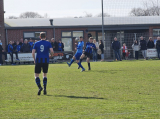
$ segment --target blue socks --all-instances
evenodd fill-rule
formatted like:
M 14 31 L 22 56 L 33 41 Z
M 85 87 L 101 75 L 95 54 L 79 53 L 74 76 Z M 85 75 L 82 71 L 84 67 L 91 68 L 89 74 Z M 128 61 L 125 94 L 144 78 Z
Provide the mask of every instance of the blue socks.
M 78 66 L 81 67 L 83 70 L 84 68 L 81 64 L 81 62 L 80 62 L 76 64 L 80 65 Z
M 40 90 L 41 87 L 40 80 L 40 79 L 38 76 L 35 80 L 36 83 Z
M 43 84 L 45 90 L 46 88 L 47 82 L 47 78 L 45 76 L 43 79 Z
M 70 66 L 74 61 L 73 58 L 70 62 Z

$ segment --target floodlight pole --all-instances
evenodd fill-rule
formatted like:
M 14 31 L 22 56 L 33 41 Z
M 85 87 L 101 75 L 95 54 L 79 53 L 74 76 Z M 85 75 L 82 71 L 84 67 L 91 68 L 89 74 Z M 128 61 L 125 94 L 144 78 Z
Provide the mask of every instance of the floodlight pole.
M 103 14 L 104 16 L 103 11 L 103 0 L 101 0 L 102 8 L 102 40 L 104 43 L 104 17 Z

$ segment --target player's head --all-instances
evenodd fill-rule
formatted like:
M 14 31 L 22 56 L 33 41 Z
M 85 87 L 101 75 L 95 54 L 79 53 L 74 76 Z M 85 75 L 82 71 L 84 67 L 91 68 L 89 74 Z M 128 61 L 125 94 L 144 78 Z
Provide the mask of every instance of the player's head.
M 79 37 L 80 41 L 83 41 L 83 37 L 81 36 Z
M 40 39 L 41 39 L 45 40 L 46 38 L 46 33 L 45 32 L 41 32 L 40 35 Z
M 90 37 L 89 40 L 90 43 L 93 43 L 93 37 Z

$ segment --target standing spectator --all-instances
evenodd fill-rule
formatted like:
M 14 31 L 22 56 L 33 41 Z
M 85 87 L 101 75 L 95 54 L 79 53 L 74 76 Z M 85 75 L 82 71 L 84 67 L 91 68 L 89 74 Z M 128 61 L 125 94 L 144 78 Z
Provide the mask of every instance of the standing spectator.
M 17 52 L 13 51 L 12 41 L 10 41 L 8 47 L 8 53 L 10 54 L 11 58 L 11 64 L 14 65 L 13 62 L 13 54 L 14 52 L 16 56 L 16 60 L 18 60 L 19 61 Z
M 149 36 L 149 42 L 148 40 L 147 47 L 148 49 L 153 48 L 155 47 L 154 43 L 151 36 L 150 38 Z
M 61 40 L 60 38 L 59 40 L 58 47 L 58 51 L 64 51 L 64 45 Z
M 9 61 L 7 59 L 7 54 L 4 50 L 1 44 L 0 47 L 0 67 L 3 63 L 2 57 L 2 53 L 5 57 L 5 61 Z
M 57 43 L 53 37 L 51 40 L 51 44 L 54 51 L 57 51 Z
M 29 44 L 27 39 L 26 38 L 22 47 L 23 53 L 29 53 L 30 51 L 30 46 L 31 48 L 30 44 Z
M 114 51 L 116 59 L 117 60 L 123 61 L 121 59 L 120 52 L 120 48 L 121 48 L 119 40 L 118 42 L 116 37 L 115 36 L 114 41 L 112 44 L 112 47 Z
M 126 59 L 127 47 L 125 43 L 124 43 L 122 48 L 123 58 L 123 59 L 127 60 Z
M 158 55 L 159 60 L 160 58 L 160 37 L 157 37 L 156 46 L 157 51 Z
M 19 41 L 16 42 L 17 46 L 17 52 L 19 53 L 21 49 L 21 46 L 19 45 Z
M 99 46 L 98 42 L 96 42 L 95 38 L 93 41 L 94 45 L 95 43 L 96 48 L 94 49 L 93 50 L 93 61 L 97 61 L 97 52 L 99 48 Z
M 140 47 L 137 41 L 138 40 L 135 40 L 132 46 L 133 49 L 135 53 L 135 59 L 137 59 L 138 61 Z
M 142 54 L 145 60 L 146 60 L 147 47 L 147 43 L 144 39 L 142 35 L 140 38 L 140 40 L 141 38 L 140 43 Z
M 22 45 L 23 47 L 23 38 L 21 38 L 19 43 L 20 47 L 21 47 L 20 52 L 23 52 Z
M 29 41 L 30 47 L 30 52 L 32 52 L 33 46 L 34 44 L 31 38 L 30 39 L 30 43 Z
M 104 45 L 102 40 L 100 40 L 99 43 L 99 48 L 101 51 L 101 61 L 104 61 Z

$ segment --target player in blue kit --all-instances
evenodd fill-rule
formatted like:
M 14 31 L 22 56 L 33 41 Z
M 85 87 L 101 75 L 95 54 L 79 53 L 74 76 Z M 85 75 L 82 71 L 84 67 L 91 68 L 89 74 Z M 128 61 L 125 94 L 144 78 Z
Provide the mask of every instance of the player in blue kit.
M 91 70 L 90 63 L 90 58 L 92 54 L 92 49 L 95 49 L 96 47 L 94 43 L 93 42 L 93 37 L 90 37 L 89 40 L 90 41 L 86 43 L 86 46 L 84 52 L 81 56 L 80 59 L 80 63 L 81 63 L 83 58 L 86 56 L 87 57 L 88 69 L 89 70 Z M 83 68 L 82 71 L 84 71 Z M 79 66 L 78 68 L 80 68 Z
M 81 35 L 80 40 L 78 43 L 78 45 L 75 45 L 78 47 L 76 49 L 77 51 L 70 62 L 69 64 L 67 61 L 68 66 L 70 67 L 72 63 L 76 60 L 76 61 L 79 66 L 80 67 L 84 70 L 85 70 L 79 61 L 82 54 L 84 45 L 83 38 Z
M 43 80 L 44 91 L 44 95 L 48 94 L 47 93 L 46 89 L 47 81 L 47 75 L 49 64 L 49 58 L 53 57 L 54 52 L 53 51 L 53 47 L 52 49 L 51 43 L 45 40 L 46 38 L 46 34 L 43 32 L 41 32 L 40 35 L 41 40 L 35 43 L 32 51 L 32 55 L 34 60 L 35 66 L 35 81 L 39 89 L 38 91 L 38 95 L 40 95 L 42 90 L 43 90 L 43 88 L 41 86 L 39 75 L 41 73 L 41 69 L 43 69 Z M 35 52 L 37 52 L 36 59 L 35 58 Z M 49 51 L 50 49 L 50 54 L 52 55 L 49 55 Z

